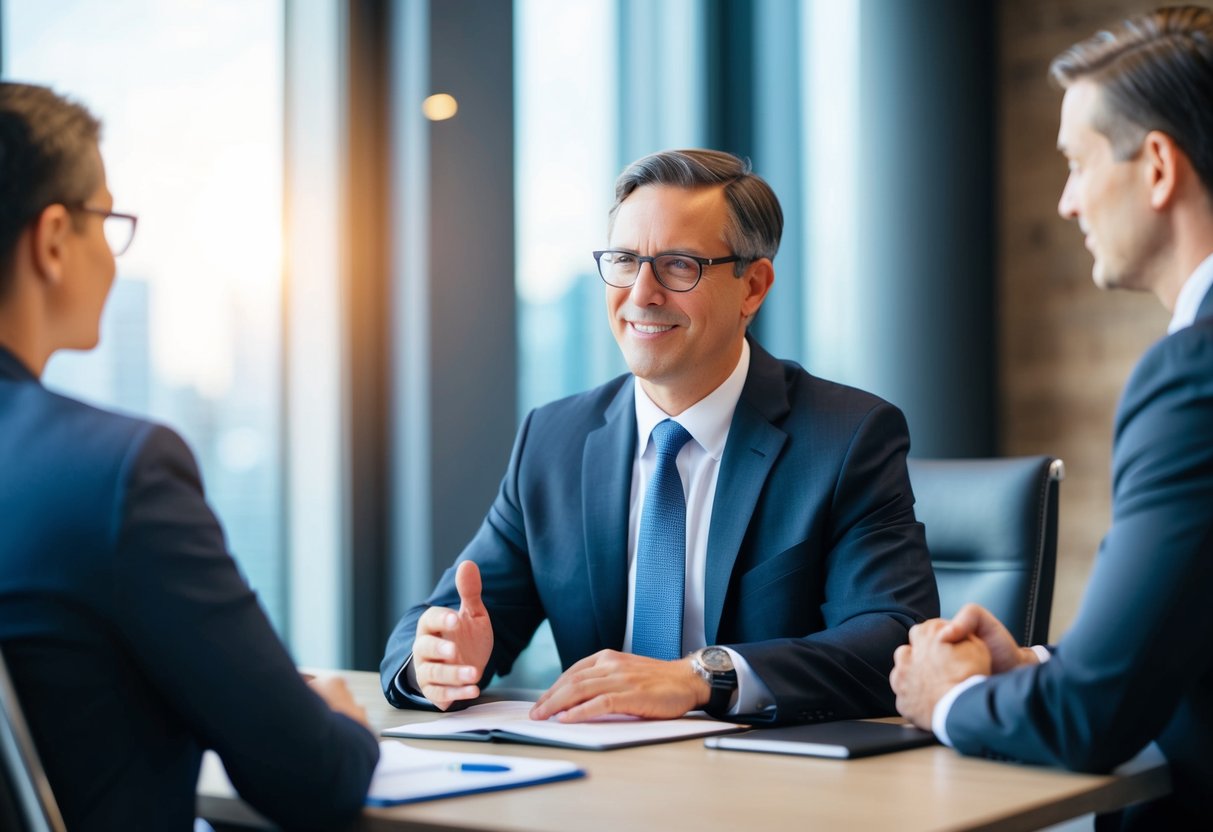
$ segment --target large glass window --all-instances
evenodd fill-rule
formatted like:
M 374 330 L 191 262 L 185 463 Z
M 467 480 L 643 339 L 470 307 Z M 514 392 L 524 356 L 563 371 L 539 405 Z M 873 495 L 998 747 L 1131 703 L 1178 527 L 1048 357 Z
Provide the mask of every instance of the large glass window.
M 87 354 L 59 354 L 49 364 L 44 383 L 98 404 L 152 416 L 182 432 L 200 461 L 209 499 L 226 529 L 229 545 L 280 632 L 286 617 L 286 573 L 283 549 L 281 291 L 283 128 L 283 4 L 278 0 L 211 0 L 205 3 L 167 3 L 156 0 L 4 0 L 2 26 L 5 79 L 45 83 L 87 105 L 104 123 L 102 149 L 116 209 L 140 215 L 138 233 L 130 250 L 118 260 L 118 278 L 102 322 L 101 347 Z
M 625 369 L 606 322 L 602 285 L 590 252 L 605 243 L 607 216 L 618 159 L 617 10 L 616 0 L 587 0 L 573 4 L 562 0 L 517 0 L 515 7 L 515 83 L 517 275 L 520 413 L 603 382 Z M 545 623 L 504 684 L 533 687 L 549 685 L 558 670 L 550 629 Z
M 602 285 L 590 252 L 605 243 L 607 216 L 618 166 L 617 3 L 611 0 L 569 3 L 564 0 L 518 0 L 516 7 L 516 142 L 517 274 L 520 375 L 519 405 L 523 413 L 534 407 L 599 383 L 624 370 L 605 318 Z

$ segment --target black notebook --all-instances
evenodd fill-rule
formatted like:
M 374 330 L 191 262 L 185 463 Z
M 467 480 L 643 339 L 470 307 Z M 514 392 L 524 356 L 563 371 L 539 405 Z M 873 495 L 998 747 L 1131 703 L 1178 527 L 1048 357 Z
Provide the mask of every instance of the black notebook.
M 937 741 L 932 733 L 904 724 L 851 720 L 753 730 L 735 735 L 712 737 L 705 740 L 705 745 L 710 748 L 848 759 L 899 751 L 930 745 Z

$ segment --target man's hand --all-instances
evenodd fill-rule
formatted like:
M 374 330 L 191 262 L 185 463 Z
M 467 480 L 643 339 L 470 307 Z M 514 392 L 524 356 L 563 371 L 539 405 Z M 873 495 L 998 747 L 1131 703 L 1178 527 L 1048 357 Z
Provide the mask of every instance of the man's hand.
M 482 676 L 494 643 L 493 631 L 488 612 L 481 599 L 482 584 L 478 567 L 473 561 L 464 561 L 457 569 L 455 581 L 461 604 L 458 612 L 442 607 L 433 607 L 425 611 L 418 621 L 411 666 L 418 690 L 439 709 L 446 710 L 453 702 L 479 697 L 480 690 L 476 683 Z
M 975 603 L 968 603 L 955 614 L 949 624 L 940 631 L 940 638 L 949 643 L 958 643 L 970 637 L 975 637 L 983 642 L 990 651 L 993 673 L 1003 673 L 1021 665 L 1038 663 L 1038 658 L 1033 650 L 1019 646 L 1007 628 L 989 611 Z
M 692 668 L 689 659 L 665 661 L 609 650 L 603 650 L 578 662 L 565 671 L 539 699 L 530 712 L 531 719 L 543 720 L 557 714 L 560 722 L 580 722 L 611 714 L 624 714 L 657 719 L 677 718 L 708 703 L 711 689 Z
M 949 623 L 942 619 L 933 619 L 910 628 L 909 644 L 898 647 L 894 655 L 895 665 L 890 675 L 890 683 L 895 694 L 897 711 L 919 727 L 931 731 L 934 708 L 939 700 L 955 685 L 971 676 L 991 673 L 991 654 L 985 643 L 973 635 L 956 642 L 947 641 L 942 637 Z
M 332 710 L 345 715 L 358 722 L 370 730 L 365 709 L 357 703 L 348 688 L 344 680 L 338 677 L 317 677 L 307 674 L 307 682 L 312 691 L 319 695 Z

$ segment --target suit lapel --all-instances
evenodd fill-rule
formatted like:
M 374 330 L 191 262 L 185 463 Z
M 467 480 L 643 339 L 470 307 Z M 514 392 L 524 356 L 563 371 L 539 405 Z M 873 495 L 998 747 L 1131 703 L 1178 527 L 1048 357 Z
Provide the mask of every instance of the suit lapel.
M 705 580 L 704 615 L 706 644 L 715 644 L 729 583 L 741 545 L 766 479 L 786 440 L 786 434 L 772 424 L 787 414 L 789 407 L 782 365 L 751 340 L 751 362 L 746 382 L 734 414 L 722 459 L 714 498 L 708 543 Z
M 632 473 L 636 442 L 636 431 L 633 380 L 628 379 L 605 411 L 605 424 L 588 434 L 584 447 L 582 465 L 582 491 L 586 557 L 594 615 L 601 645 L 613 649 L 622 649 L 626 620 L 627 590 L 627 539 Z
M 14 355 L 5 348 L 0 347 L 0 378 L 4 378 L 22 381 L 38 381 L 37 377 Z

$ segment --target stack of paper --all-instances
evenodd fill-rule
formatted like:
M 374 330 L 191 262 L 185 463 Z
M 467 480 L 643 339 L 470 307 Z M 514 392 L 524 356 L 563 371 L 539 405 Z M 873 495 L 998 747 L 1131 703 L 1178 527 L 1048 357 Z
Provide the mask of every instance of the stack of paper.
M 497 740 L 591 750 L 604 750 L 733 732 L 749 727 L 696 717 L 665 720 L 645 720 L 627 716 L 611 716 L 583 723 L 561 723 L 555 720 L 537 721 L 530 719 L 529 713 L 534 703 L 522 701 L 502 701 L 472 706 L 432 721 L 406 724 L 381 732 L 386 736 L 412 738 L 490 741 Z

